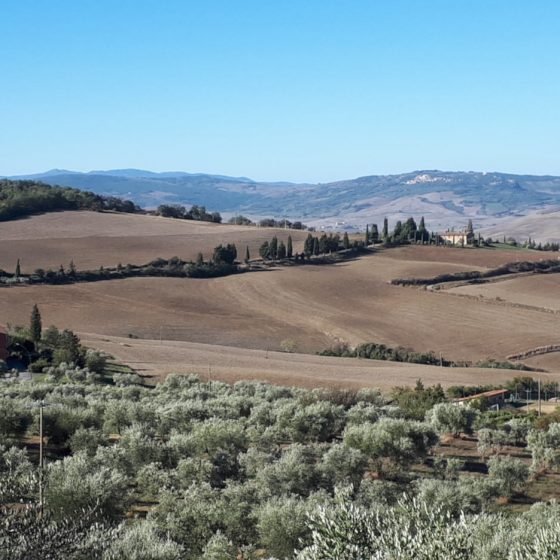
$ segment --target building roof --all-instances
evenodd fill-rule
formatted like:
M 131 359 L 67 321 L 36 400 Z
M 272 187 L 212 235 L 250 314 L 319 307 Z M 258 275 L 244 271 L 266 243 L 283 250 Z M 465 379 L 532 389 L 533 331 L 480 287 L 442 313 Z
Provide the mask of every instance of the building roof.
M 454 402 L 462 402 L 482 398 L 490 398 L 502 395 L 509 393 L 509 390 L 505 389 L 497 389 L 471 395 L 467 397 L 460 398 L 454 399 Z
M 466 236 L 470 234 L 472 232 L 464 231 L 446 231 L 441 234 L 443 236 L 455 236 L 453 237 L 462 236 Z

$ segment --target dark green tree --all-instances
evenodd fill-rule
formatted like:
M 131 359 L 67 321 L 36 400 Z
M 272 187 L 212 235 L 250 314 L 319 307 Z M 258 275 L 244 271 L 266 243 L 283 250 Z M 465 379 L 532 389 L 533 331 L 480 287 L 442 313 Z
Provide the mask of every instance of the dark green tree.
M 266 242 L 263 242 L 259 249 L 259 253 L 262 259 L 269 259 L 270 257 L 270 249 L 268 241 L 264 241 Z
M 379 241 L 379 233 L 377 224 L 372 224 L 371 228 L 370 237 L 371 242 L 374 244 Z
M 269 246 L 269 250 L 270 258 L 273 259 L 277 259 L 278 257 L 278 240 L 276 236 L 274 236 L 271 241 Z
M 323 233 L 319 239 L 319 253 L 324 254 L 328 253 L 328 240 L 327 235 Z
M 366 229 L 364 239 L 365 246 L 368 246 L 370 243 L 370 236 L 369 227 L 366 223 Z
M 383 241 L 387 241 L 389 237 L 389 229 L 388 224 L 388 220 L 385 216 L 384 220 L 382 233 L 382 237 Z
M 316 237 L 314 237 L 313 240 L 313 253 L 315 256 L 319 255 L 320 251 L 319 243 L 319 239 Z
M 33 307 L 30 320 L 30 331 L 31 337 L 36 347 L 41 340 L 42 330 L 42 321 L 40 312 L 36 303 Z
M 309 257 L 312 253 L 313 255 L 314 239 L 310 232 L 305 240 L 304 247 L 304 254 Z
M 250 247 L 246 246 L 245 263 L 248 263 L 250 260 L 250 255 L 249 248 Z
M 349 237 L 347 232 L 344 232 L 343 239 L 343 245 L 344 249 L 349 249 L 350 245 Z
M 17 262 L 14 276 L 17 281 L 20 277 L 21 273 L 20 259 L 17 259 Z
M 293 255 L 293 243 L 291 235 L 289 237 L 288 235 L 287 246 L 287 253 L 286 255 L 288 259 L 291 259 Z
M 280 241 L 279 246 L 278 244 L 277 257 L 280 261 L 281 260 L 286 258 L 286 247 L 283 241 Z
M 202 253 L 200 251 L 197 255 L 196 260 L 196 264 L 197 266 L 201 266 L 204 262 L 204 258 Z
M 401 241 L 403 232 L 403 228 L 402 223 L 400 220 L 396 222 L 393 232 L 392 237 L 393 241 L 397 242 Z

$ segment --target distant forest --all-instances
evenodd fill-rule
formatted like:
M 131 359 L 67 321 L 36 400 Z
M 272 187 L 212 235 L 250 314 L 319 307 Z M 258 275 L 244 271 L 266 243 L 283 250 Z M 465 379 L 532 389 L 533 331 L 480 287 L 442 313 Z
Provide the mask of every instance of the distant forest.
M 3 179 L 0 183 L 0 221 L 4 221 L 50 211 L 67 210 L 90 210 L 99 211 L 108 210 L 131 213 L 142 210 L 133 202 L 115 197 L 104 196 L 74 188 L 48 185 L 40 182 L 30 181 L 15 181 Z

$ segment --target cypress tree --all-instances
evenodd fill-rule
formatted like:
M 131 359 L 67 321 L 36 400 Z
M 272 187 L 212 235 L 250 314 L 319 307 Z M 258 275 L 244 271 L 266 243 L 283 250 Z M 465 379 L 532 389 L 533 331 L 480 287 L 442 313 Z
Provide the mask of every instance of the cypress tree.
M 373 244 L 375 244 L 379 239 L 379 235 L 378 228 L 377 224 L 372 224 L 370 236 L 370 238 Z
M 389 237 L 389 232 L 388 219 L 385 217 L 384 219 L 382 235 L 383 241 L 387 241 Z
M 320 238 L 319 241 L 319 253 L 323 254 L 327 253 L 328 244 L 328 240 L 326 234 L 323 233 Z
M 15 279 L 18 280 L 21 274 L 20 259 L 17 259 L 17 262 L 15 272 Z
M 201 265 L 204 263 L 204 258 L 202 253 L 200 251 L 197 255 L 196 261 L 196 265 L 200 266 Z
M 289 237 L 288 235 L 287 246 L 287 258 L 290 259 L 292 258 L 293 254 L 293 244 L 291 234 Z
M 364 240 L 365 244 L 365 246 L 368 246 L 370 244 L 370 240 L 369 225 L 366 224 L 366 228 Z
M 250 255 L 249 248 L 250 247 L 246 246 L 245 263 L 248 263 L 250 259 Z
M 278 240 L 276 236 L 274 236 L 271 241 L 269 245 L 269 250 L 270 258 L 273 259 L 277 259 L 278 255 Z
M 285 259 L 286 257 L 286 253 L 287 253 L 285 244 L 281 240 L 278 246 L 277 257 L 279 259 Z
M 350 245 L 349 237 L 347 232 L 344 232 L 343 241 L 343 245 L 344 249 L 349 249 Z
M 319 239 L 316 237 L 314 237 L 313 240 L 313 255 L 318 256 L 319 254 Z
M 42 329 L 42 321 L 40 313 L 37 305 L 35 304 L 32 310 L 30 322 L 30 334 L 35 346 L 39 343 L 41 339 Z
M 312 254 L 314 245 L 314 239 L 310 232 L 305 240 L 304 247 L 304 254 L 308 256 Z

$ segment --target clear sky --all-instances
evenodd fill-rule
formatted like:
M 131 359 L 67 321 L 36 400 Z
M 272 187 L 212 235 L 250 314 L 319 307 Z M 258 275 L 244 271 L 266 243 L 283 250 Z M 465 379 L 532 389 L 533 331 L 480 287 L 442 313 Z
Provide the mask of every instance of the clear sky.
M 0 175 L 39 172 L 55 167 L 79 170 L 136 167 L 158 171 L 175 170 L 249 176 L 261 180 L 323 181 L 420 169 L 479 170 L 560 175 L 560 2 L 553 0 L 0 0 Z

